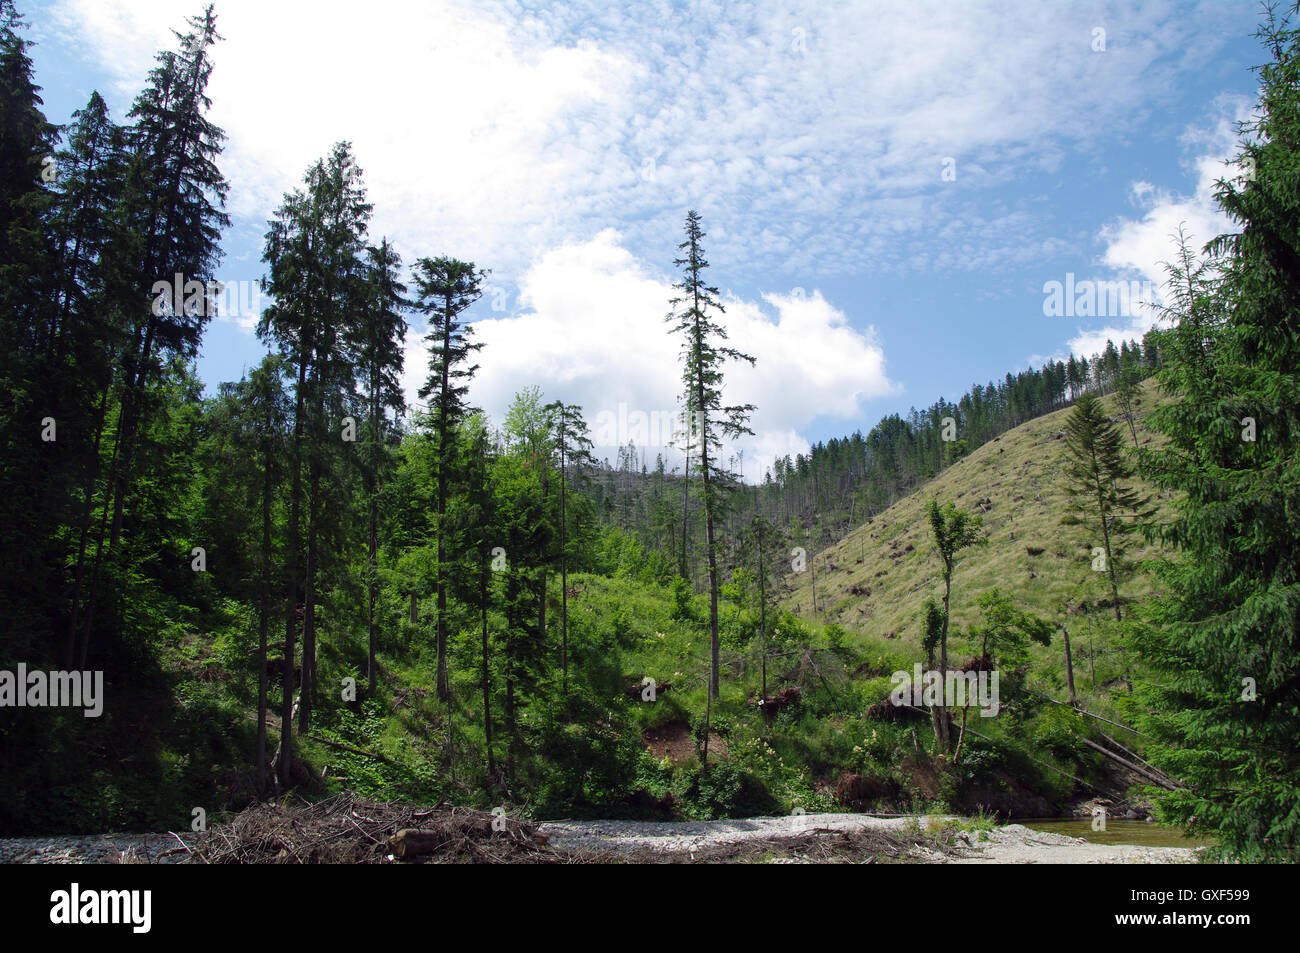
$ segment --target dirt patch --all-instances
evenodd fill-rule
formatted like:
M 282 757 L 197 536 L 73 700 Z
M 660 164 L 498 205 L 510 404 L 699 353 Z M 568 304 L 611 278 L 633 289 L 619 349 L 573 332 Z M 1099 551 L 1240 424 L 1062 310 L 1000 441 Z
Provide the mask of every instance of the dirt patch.
M 652 755 L 659 760 L 667 758 L 676 766 L 699 758 L 699 751 L 688 724 L 681 720 L 674 720 L 657 727 L 646 730 L 643 734 L 643 741 Z M 711 761 L 716 757 L 725 757 L 728 749 L 725 740 L 715 732 L 710 732 L 709 751 Z
M 837 802 L 852 810 L 863 811 L 876 807 L 893 811 L 900 791 L 898 783 L 892 779 L 880 779 L 848 772 L 843 772 L 837 780 L 835 794 Z

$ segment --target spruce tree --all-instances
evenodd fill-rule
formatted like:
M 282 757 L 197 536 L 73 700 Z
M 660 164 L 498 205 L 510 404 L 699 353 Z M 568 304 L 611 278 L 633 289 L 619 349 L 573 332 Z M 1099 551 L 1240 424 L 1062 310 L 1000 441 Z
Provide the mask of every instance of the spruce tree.
M 1170 271 L 1175 326 L 1161 335 L 1161 387 L 1172 398 L 1150 414 L 1152 424 L 1170 442 L 1145 454 L 1146 472 L 1162 487 L 1175 492 L 1173 519 L 1161 527 L 1161 537 L 1182 551 L 1161 573 L 1169 592 L 1134 636 L 1135 648 L 1153 672 L 1139 687 L 1139 727 L 1159 739 L 1150 759 L 1188 787 L 1159 795 L 1158 808 L 1164 818 L 1216 836 L 1222 854 L 1246 862 L 1300 860 L 1300 647 L 1300 564 L 1295 541 L 1300 535 L 1300 200 L 1294 184 L 1300 176 L 1300 32 L 1292 22 L 1269 13 L 1259 33 L 1272 58 L 1260 71 L 1261 100 L 1241 157 L 1255 173 L 1242 174 L 1241 163 L 1219 182 L 1215 197 L 1237 229 L 1209 244 L 1207 257 L 1197 258 L 1182 248 Z
M 8 570 L 0 581 L 0 639 L 14 657 L 42 658 L 54 651 L 54 633 L 48 623 L 32 621 L 57 618 L 65 546 L 55 531 L 72 499 L 64 475 L 75 470 L 75 459 L 64 455 L 75 432 L 56 402 L 75 387 L 75 373 L 59 373 L 53 402 L 48 389 L 54 365 L 38 360 L 52 323 L 49 289 L 52 249 L 43 232 L 52 197 L 42 175 L 54 153 L 57 129 L 44 116 L 21 17 L 10 0 L 0 0 L 0 487 L 0 548 L 7 554 Z M 41 440 L 42 421 L 54 417 L 60 438 L 48 443 Z
M 426 340 L 430 348 L 429 375 L 417 395 L 428 402 L 435 446 L 436 484 L 434 503 L 434 531 L 437 535 L 437 558 L 435 586 L 437 604 L 436 633 L 436 686 L 439 699 L 445 701 L 449 698 L 447 663 L 447 551 L 444 535 L 444 525 L 456 462 L 456 431 L 469 412 L 467 401 L 468 383 L 479 367 L 469 364 L 473 354 L 483 345 L 470 341 L 473 329 L 460 316 L 480 297 L 486 272 L 470 263 L 443 256 L 417 259 L 414 267 L 415 309 L 428 316 Z
M 366 418 L 360 450 L 367 509 L 367 673 L 372 696 L 376 687 L 376 604 L 378 596 L 378 490 L 381 477 L 391 462 L 391 445 L 396 423 L 388 414 L 400 415 L 406 406 L 400 379 L 406 323 L 403 313 L 411 306 L 405 297 L 406 286 L 399 281 L 400 257 L 385 238 L 378 246 L 367 249 L 363 307 L 353 331 L 359 377 L 362 384 Z
M 1065 471 L 1075 498 L 1074 509 L 1089 513 L 1097 519 L 1102 538 L 1105 567 L 1110 583 L 1116 621 L 1122 620 L 1118 590 L 1116 561 L 1121 554 L 1120 542 L 1123 536 L 1138 526 L 1136 519 L 1144 515 L 1140 508 L 1144 501 L 1128 483 L 1133 472 L 1122 456 L 1120 432 L 1110 420 L 1094 394 L 1086 393 L 1079 398 L 1066 424 L 1064 441 L 1069 457 Z
M 717 697 L 719 690 L 720 660 L 718 625 L 718 558 L 714 521 L 720 516 L 724 492 L 732 486 L 733 474 L 719 463 L 723 439 L 735 439 L 753 432 L 746 425 L 754 405 L 722 405 L 723 363 L 736 359 L 753 365 L 756 359 L 722 343 L 727 339 L 726 329 L 711 315 L 725 311 L 717 299 L 718 289 L 707 284 L 705 273 L 709 265 L 701 242 L 705 236 L 698 212 L 690 210 L 685 221 L 685 240 L 677 246 L 685 255 L 673 262 L 684 271 L 681 280 L 673 286 L 681 293 L 669 302 L 673 310 L 666 319 L 682 340 L 682 380 L 687 392 L 685 407 L 696 425 L 697 462 L 704 512 L 709 583 L 710 619 L 710 699 Z
M 591 443 L 587 426 L 582 415 L 582 408 L 575 405 L 567 405 L 562 401 L 553 401 L 543 409 L 550 415 L 554 445 L 559 456 L 560 476 L 560 538 L 562 646 L 561 652 L 563 688 L 567 693 L 568 679 L 568 563 L 569 555 L 567 493 L 570 466 L 580 468 L 591 465 Z

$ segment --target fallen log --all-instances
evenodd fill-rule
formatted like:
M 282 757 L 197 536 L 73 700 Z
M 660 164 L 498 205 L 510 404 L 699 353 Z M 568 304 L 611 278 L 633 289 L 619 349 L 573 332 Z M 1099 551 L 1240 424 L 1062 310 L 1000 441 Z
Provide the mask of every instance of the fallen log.
M 1159 786 L 1168 790 L 1179 790 L 1182 786 L 1174 780 L 1159 776 L 1151 771 L 1132 762 L 1110 751 L 1104 747 L 1086 738 L 1078 739 L 1089 747 L 1130 770 L 1146 778 Z
M 389 844 L 396 858 L 407 858 L 435 853 L 452 839 L 447 830 L 431 829 L 415 829 L 407 828 L 399 831 L 389 838 Z

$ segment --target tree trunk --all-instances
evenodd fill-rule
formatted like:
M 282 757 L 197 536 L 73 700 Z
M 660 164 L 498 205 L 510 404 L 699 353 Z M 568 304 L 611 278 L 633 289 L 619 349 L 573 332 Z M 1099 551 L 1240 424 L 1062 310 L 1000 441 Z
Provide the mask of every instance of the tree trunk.
M 952 564 L 945 560 L 945 591 L 943 601 L 943 621 L 940 642 L 940 667 L 941 689 L 938 722 L 941 748 L 946 752 L 951 750 L 950 738 L 951 732 L 951 723 L 943 692 L 946 685 L 947 655 L 947 641 L 949 625 Z
M 1062 632 L 1064 647 L 1067 670 L 1067 677 L 1070 701 L 1073 707 L 1076 703 L 1076 692 L 1073 671 L 1071 649 L 1068 630 L 1063 627 Z
M 259 799 L 266 794 L 266 747 L 268 692 L 267 659 L 271 580 L 270 565 L 272 520 L 271 509 L 272 485 L 270 451 L 264 447 L 263 459 L 262 528 L 261 556 L 262 560 L 262 583 L 259 630 L 258 668 L 259 672 L 258 718 L 256 744 L 257 786 Z
M 449 698 L 447 667 L 447 637 L 446 622 L 447 604 L 445 570 L 446 551 L 444 526 L 447 498 L 447 462 L 449 438 L 449 403 L 452 300 L 448 292 L 445 303 L 441 385 L 439 419 L 437 529 L 436 600 L 437 604 L 436 637 L 436 687 L 438 699 L 445 701 Z
M 1098 494 L 1101 525 L 1103 534 L 1108 574 L 1111 585 L 1116 621 L 1122 621 L 1117 586 L 1117 582 L 1109 534 L 1108 522 L 1103 501 L 1103 491 L 1098 479 Z
M 93 514 L 95 490 L 100 466 L 100 451 L 106 418 L 108 394 L 107 387 L 101 397 L 97 418 L 96 434 L 91 462 L 85 489 L 85 499 L 79 533 L 78 553 L 74 575 L 74 585 L 70 609 L 66 648 L 67 668 L 72 669 L 76 667 L 76 646 L 79 608 L 90 529 Z
M 567 522 L 566 499 L 566 465 L 564 449 L 562 445 L 561 450 L 561 523 L 560 527 L 561 541 L 562 645 L 562 690 L 567 695 L 568 661 L 567 654 Z
M 766 620 L 765 572 L 763 558 L 762 533 L 759 531 L 757 540 L 760 596 L 760 640 L 762 655 L 762 680 L 761 697 L 764 707 L 767 702 L 767 668 L 766 664 L 768 650 Z
M 280 752 L 278 767 L 281 786 L 286 789 L 291 785 L 293 688 L 297 613 L 299 595 L 298 570 L 298 553 L 300 545 L 301 489 L 301 445 L 303 434 L 303 418 L 305 407 L 306 361 L 302 360 L 299 365 L 296 399 L 293 447 L 290 464 L 292 468 L 291 482 L 288 545 L 286 557 L 286 621 L 282 683 Z
M 488 607 L 490 576 L 486 570 L 481 577 L 480 588 L 480 608 L 482 659 L 482 682 L 486 754 L 487 754 L 489 786 L 495 769 L 492 740 L 492 728 L 489 653 Z
M 688 566 L 688 511 L 689 489 L 689 442 L 685 455 L 685 463 L 683 489 L 682 542 L 680 572 L 683 579 L 690 581 Z
M 308 508 L 308 533 L 304 596 L 304 621 L 300 695 L 299 728 L 301 734 L 310 731 L 313 705 L 316 689 L 316 626 L 315 622 L 316 580 L 318 569 L 318 534 L 320 477 L 318 456 L 314 453 L 310 469 L 310 492 Z

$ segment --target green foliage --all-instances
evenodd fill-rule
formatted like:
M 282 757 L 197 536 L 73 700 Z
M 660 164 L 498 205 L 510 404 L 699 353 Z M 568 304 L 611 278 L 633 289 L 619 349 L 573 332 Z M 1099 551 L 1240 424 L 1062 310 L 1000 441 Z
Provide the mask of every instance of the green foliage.
M 1188 786 L 1158 796 L 1157 808 L 1162 818 L 1221 837 L 1221 855 L 1247 862 L 1300 860 L 1300 756 L 1295 743 L 1300 717 L 1300 649 L 1295 638 L 1300 625 L 1300 571 L 1295 556 L 1300 524 L 1300 258 L 1296 239 L 1300 200 L 1294 187 L 1300 166 L 1300 30 L 1270 9 L 1259 34 L 1272 58 L 1260 71 L 1260 102 L 1240 157 L 1255 173 L 1220 179 L 1215 196 L 1235 229 L 1211 242 L 1203 260 L 1192 254 L 1183 238 L 1178 259 L 1169 266 L 1171 329 L 1161 333 L 1162 352 L 1168 355 L 1159 379 L 1174 400 L 1155 414 L 1156 427 L 1170 437 L 1167 445 L 1144 454 L 1144 467 L 1159 485 L 1180 494 L 1174 518 L 1159 528 L 1161 537 L 1182 551 L 1161 568 L 1168 595 L 1155 603 L 1132 643 L 1148 670 L 1138 690 L 1140 727 L 1158 739 L 1150 760 Z

